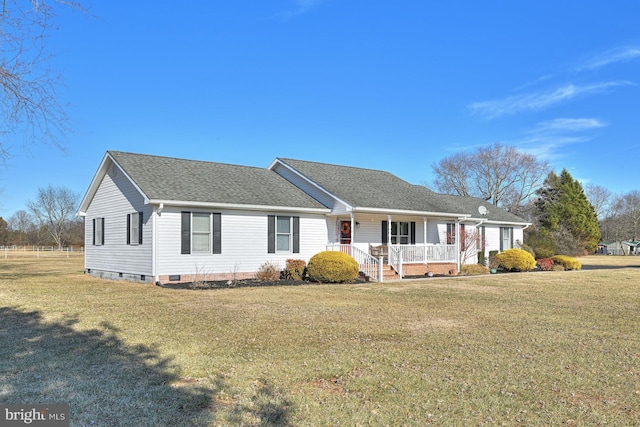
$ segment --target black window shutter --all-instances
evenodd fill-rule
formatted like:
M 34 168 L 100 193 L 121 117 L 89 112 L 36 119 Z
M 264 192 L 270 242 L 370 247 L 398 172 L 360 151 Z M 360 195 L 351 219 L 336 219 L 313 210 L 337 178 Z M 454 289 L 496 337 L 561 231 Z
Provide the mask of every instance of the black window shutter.
M 503 249 L 503 238 L 504 228 L 502 227 L 500 227 L 500 245 L 500 250 L 502 253 Z
M 388 242 L 388 221 L 382 221 L 382 244 L 387 244 Z
M 221 213 L 213 213 L 213 254 L 222 254 L 221 241 Z
M 416 224 L 415 222 L 411 222 L 410 225 L 410 243 L 412 244 L 416 244 Z
M 131 229 L 131 214 L 127 214 L 126 235 L 127 233 L 126 241 L 127 245 L 130 245 L 131 243 L 130 239 Z
M 143 212 L 139 212 L 139 222 L 138 227 L 139 225 L 138 234 L 138 244 L 140 244 L 140 246 L 143 242 Z
M 268 215 L 268 253 L 274 253 L 276 252 L 275 247 L 276 249 L 275 240 L 276 240 L 275 233 L 275 216 L 273 215 Z
M 181 214 L 181 254 L 190 254 L 190 239 L 191 233 L 190 229 L 191 217 L 191 213 L 184 210 Z
M 95 245 L 96 243 L 96 218 L 93 218 L 92 221 L 93 230 L 92 235 L 93 238 L 92 245 Z
M 293 220 L 293 253 L 300 253 L 300 218 L 294 215 Z
M 105 243 L 105 220 L 104 218 L 100 218 L 101 224 L 102 222 L 101 233 L 101 239 L 102 237 L 101 245 L 104 245 Z

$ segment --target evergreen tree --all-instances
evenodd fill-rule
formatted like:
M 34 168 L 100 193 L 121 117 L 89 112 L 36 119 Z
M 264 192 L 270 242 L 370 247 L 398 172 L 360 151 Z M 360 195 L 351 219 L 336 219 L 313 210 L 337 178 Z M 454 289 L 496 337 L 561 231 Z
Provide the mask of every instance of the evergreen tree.
M 581 184 L 571 176 L 565 168 L 558 177 L 553 171 L 548 176 L 541 189 L 537 192 L 538 198 L 535 203 L 535 210 L 538 221 L 538 233 L 551 238 L 556 253 L 564 253 L 570 255 L 576 255 L 589 253 L 595 251 L 601 236 L 597 217 L 594 207 L 590 204 Z

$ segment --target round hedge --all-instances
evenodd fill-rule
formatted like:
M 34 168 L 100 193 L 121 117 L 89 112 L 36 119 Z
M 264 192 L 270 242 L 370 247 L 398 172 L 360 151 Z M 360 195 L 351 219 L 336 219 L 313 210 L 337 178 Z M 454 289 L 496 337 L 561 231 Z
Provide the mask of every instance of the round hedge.
M 557 255 L 550 258 L 555 264 L 559 264 L 563 266 L 567 270 L 580 270 L 582 266 L 580 262 L 576 258 L 568 256 L 562 255 Z
M 355 259 L 349 255 L 338 251 L 323 251 L 313 256 L 309 261 L 307 268 L 307 272 L 311 280 L 329 283 L 340 283 L 353 281 L 358 275 L 359 267 Z
M 517 248 L 514 248 L 503 251 L 496 256 L 499 262 L 500 267 L 509 271 L 529 271 L 534 269 L 536 265 L 535 258 L 527 251 Z

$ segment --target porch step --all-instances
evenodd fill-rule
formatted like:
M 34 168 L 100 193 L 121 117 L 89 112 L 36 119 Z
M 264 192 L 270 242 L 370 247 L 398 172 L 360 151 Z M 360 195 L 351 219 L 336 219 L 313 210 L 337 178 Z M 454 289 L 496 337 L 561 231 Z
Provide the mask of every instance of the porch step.
M 383 267 L 383 279 L 384 281 L 391 280 L 396 280 L 400 278 L 400 277 L 397 272 L 393 269 L 393 267 L 388 264 L 384 264 Z

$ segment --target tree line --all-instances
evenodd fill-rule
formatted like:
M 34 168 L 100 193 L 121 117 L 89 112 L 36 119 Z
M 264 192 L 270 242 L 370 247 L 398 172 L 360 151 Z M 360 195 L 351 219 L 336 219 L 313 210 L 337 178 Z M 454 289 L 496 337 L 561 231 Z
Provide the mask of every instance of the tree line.
M 552 171 L 548 163 L 515 148 L 497 143 L 473 151 L 457 153 L 443 159 L 432 165 L 435 180 L 430 186 L 436 191 L 448 194 L 478 197 L 519 216 L 532 224 L 525 231 L 525 243 L 535 251 L 538 258 L 557 254 L 577 256 L 595 252 L 600 241 L 636 241 L 640 236 L 640 192 L 635 190 L 625 194 L 615 195 L 604 187 L 594 184 L 583 187 L 565 168 L 559 175 Z
M 19 210 L 6 220 L 0 216 L 0 246 L 54 246 L 60 249 L 67 246 L 84 246 L 84 218 L 76 216 L 80 195 L 63 186 L 59 187 L 50 185 L 45 188 L 39 188 L 36 199 L 27 201 L 27 210 Z

